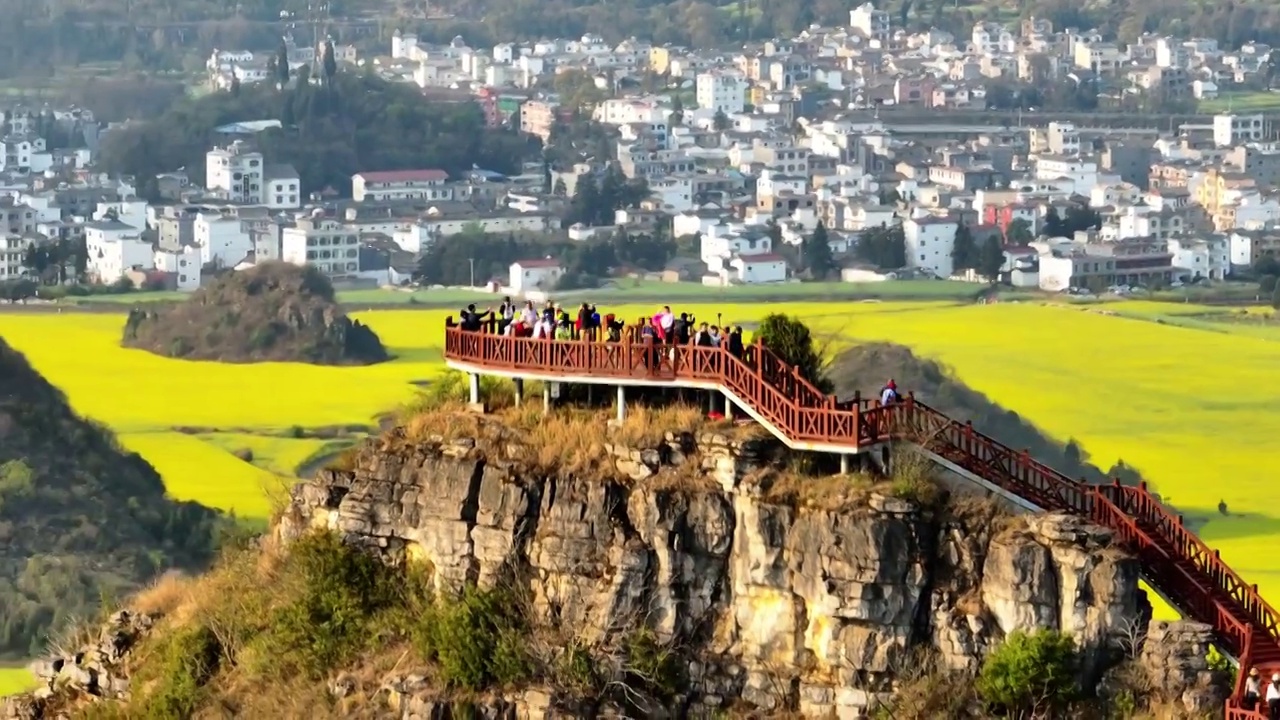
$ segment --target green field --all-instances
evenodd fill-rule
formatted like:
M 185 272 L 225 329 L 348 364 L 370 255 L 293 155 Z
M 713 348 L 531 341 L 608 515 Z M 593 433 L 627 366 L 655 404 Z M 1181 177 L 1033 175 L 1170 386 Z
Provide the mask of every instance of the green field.
M 0 697 L 22 692 L 31 689 L 35 684 L 35 680 L 31 673 L 24 667 L 0 667 Z
M 1198 110 L 1202 113 L 1222 113 L 1226 112 L 1241 113 L 1251 113 L 1280 111 L 1280 93 L 1261 91 L 1221 92 L 1218 97 L 1210 100 L 1203 100 L 1198 103 Z
M 1103 468 L 1120 458 L 1142 472 L 1166 498 L 1182 510 L 1210 518 L 1201 533 L 1235 568 L 1270 595 L 1280 597 L 1280 565 L 1270 553 L 1280 541 L 1280 512 L 1263 501 L 1272 485 L 1267 463 L 1280 427 L 1280 387 L 1271 381 L 1280 359 L 1280 327 L 1266 309 L 1252 312 L 1174 303 L 1123 301 L 1077 305 L 1015 302 L 976 305 L 940 300 L 932 302 L 720 302 L 676 305 L 673 310 L 749 324 L 771 311 L 786 310 L 807 320 L 821 339 L 837 345 L 889 339 L 944 362 L 962 380 L 1062 441 L 1074 437 Z M 169 360 L 117 347 L 123 317 L 117 313 L 0 314 L 0 335 L 20 350 L 86 414 L 105 423 L 158 468 L 172 492 L 261 520 L 292 474 L 335 442 L 349 442 L 415 394 L 415 385 L 441 373 L 442 319 L 453 311 L 383 309 L 356 314 L 378 332 L 397 357 L 391 362 L 364 368 L 332 368 L 283 363 L 237 365 Z M 601 307 L 626 316 L 649 314 L 654 304 Z M 1219 500 L 1228 503 L 1229 517 L 1217 514 Z M 233 453 L 251 450 L 249 463 Z

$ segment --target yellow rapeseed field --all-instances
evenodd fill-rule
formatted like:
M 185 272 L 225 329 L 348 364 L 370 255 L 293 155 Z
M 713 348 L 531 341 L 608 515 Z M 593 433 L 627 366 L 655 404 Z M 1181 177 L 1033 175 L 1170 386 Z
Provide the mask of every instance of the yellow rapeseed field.
M 28 690 L 35 686 L 35 678 L 25 667 L 0 667 L 0 697 L 14 694 Z
M 1271 440 L 1280 435 L 1279 386 L 1268 381 L 1280 360 L 1280 332 L 1269 326 L 1219 323 L 1197 317 L 1215 309 L 1127 301 L 1082 307 L 1034 304 L 872 303 L 685 304 L 673 310 L 696 313 L 699 320 L 750 323 L 773 311 L 790 312 L 808 321 L 819 336 L 841 345 L 864 340 L 891 340 L 943 361 L 965 382 L 1033 422 L 1058 440 L 1077 439 L 1096 463 L 1105 467 L 1120 458 L 1139 469 L 1175 506 L 1211 518 L 1202 534 L 1247 578 L 1280 598 L 1280 564 L 1270 553 L 1280 542 L 1280 511 L 1270 509 L 1269 453 Z M 67 393 L 76 409 L 110 426 L 158 467 L 173 492 L 256 517 L 267 509 L 262 480 L 272 474 L 231 457 L 238 441 L 227 432 L 280 433 L 292 427 L 368 424 L 412 397 L 415 383 L 439 374 L 444 317 L 457 312 L 391 310 L 360 313 L 398 357 L 392 362 L 365 368 L 326 368 L 295 364 L 227 365 L 169 360 L 117 347 L 123 315 L 0 315 L 0 335 L 26 354 L 40 371 Z M 600 308 L 630 319 L 655 312 L 647 305 Z M 183 435 L 171 430 L 182 425 L 221 430 L 215 437 Z M 1230 517 L 1217 515 L 1219 499 L 1229 504 Z M 278 448 L 263 451 L 266 458 L 289 453 Z

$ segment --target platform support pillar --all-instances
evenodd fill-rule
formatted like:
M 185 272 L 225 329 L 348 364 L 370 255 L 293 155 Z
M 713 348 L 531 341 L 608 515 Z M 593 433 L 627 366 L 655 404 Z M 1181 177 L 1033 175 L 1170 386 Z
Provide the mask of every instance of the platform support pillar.
M 724 416 L 726 420 L 733 421 L 733 405 L 732 401 L 726 392 L 722 397 L 724 409 Z
M 619 425 L 625 421 L 626 413 L 626 407 L 625 386 L 619 385 L 616 389 L 616 418 Z
M 543 404 L 544 414 L 549 414 L 551 409 L 551 384 L 548 382 L 544 383 L 543 396 Z
M 850 472 L 850 455 L 847 453 L 840 453 L 840 475 L 848 475 Z
M 514 403 L 516 408 L 520 408 L 523 404 L 524 384 L 523 379 L 519 378 L 515 378 L 513 381 L 514 387 Z
M 478 373 L 469 373 L 469 394 L 470 402 L 473 406 L 480 402 L 480 378 Z

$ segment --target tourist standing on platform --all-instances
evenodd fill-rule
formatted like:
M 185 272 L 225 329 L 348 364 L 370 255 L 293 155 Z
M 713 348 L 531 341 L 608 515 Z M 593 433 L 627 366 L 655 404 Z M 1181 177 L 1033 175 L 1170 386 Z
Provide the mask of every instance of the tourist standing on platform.
M 662 311 L 657 315 L 656 320 L 660 337 L 666 342 L 672 342 L 672 337 L 675 321 L 675 317 L 672 312 L 670 306 L 663 306 Z
M 741 360 L 743 357 L 744 348 L 743 339 L 743 331 L 741 326 L 735 326 L 729 334 L 728 339 L 728 350 L 731 355 Z
M 479 331 L 484 320 L 493 314 L 492 307 L 483 312 L 477 312 L 475 304 L 469 304 L 465 310 L 461 311 L 461 326 L 464 331 Z
M 889 379 L 887 383 L 881 391 L 880 399 L 881 405 L 886 406 L 897 402 L 900 398 L 896 388 L 896 384 L 893 379 Z
M 700 347 L 712 347 L 713 344 L 708 325 L 704 322 L 699 325 L 693 340 L 693 345 Z
M 1246 682 L 1244 694 L 1244 709 L 1255 712 L 1261 695 L 1261 680 L 1258 668 L 1255 667 L 1250 669 Z
M 507 330 L 514 320 L 516 312 L 516 308 L 510 297 L 506 296 L 500 306 L 498 314 L 498 334 L 507 334 Z

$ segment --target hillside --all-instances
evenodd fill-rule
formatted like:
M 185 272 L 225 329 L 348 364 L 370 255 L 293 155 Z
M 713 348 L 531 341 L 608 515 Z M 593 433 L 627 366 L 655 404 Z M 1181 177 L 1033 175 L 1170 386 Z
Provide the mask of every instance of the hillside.
M 1163 718 L 1172 701 L 1196 714 L 1221 707 L 1226 678 L 1205 665 L 1209 630 L 1193 623 L 1147 625 L 1136 559 L 1114 546 L 1109 532 L 1060 515 L 1013 517 L 989 502 L 941 490 L 925 467 L 903 459 L 892 477 L 812 475 L 760 428 L 705 421 L 699 408 L 634 408 L 625 423 L 609 426 L 609 411 L 503 409 L 484 417 L 450 406 L 423 411 L 295 489 L 279 523 L 260 546 L 232 555 L 205 577 L 169 579 L 134 598 L 86 647 L 85 660 L 63 655 L 37 669 L 53 695 L 19 697 L 8 710 L 41 719 L 78 706 L 86 693 L 119 701 L 96 709 L 91 717 L 667 717 L 866 716 L 882 708 L 896 718 L 981 718 L 998 702 L 1003 715 L 1029 717 L 1016 688 L 1087 687 L 1055 704 L 1062 718 L 1100 717 L 1118 702 Z M 1024 631 L 1042 633 L 1061 648 L 1049 679 L 1034 659 L 1030 678 L 988 660 L 1006 643 L 1022 643 Z M 1134 627 L 1158 640 L 1116 648 L 1112 642 Z
M 74 414 L 63 395 L 33 370 L 24 357 L 0 339 L 0 659 L 25 659 L 44 650 L 48 633 L 76 619 L 95 615 L 103 601 L 118 601 L 167 568 L 202 568 L 211 560 L 220 516 L 201 505 L 170 501 L 155 470 L 138 456 L 122 450 L 108 431 Z
M 997 399 L 989 398 L 963 384 L 938 362 L 917 356 L 906 346 L 887 343 L 871 343 L 846 350 L 835 356 L 826 370 L 826 376 L 833 381 L 838 396 L 845 397 L 859 391 L 865 397 L 877 397 L 885 382 L 892 377 L 902 392 L 909 390 L 918 398 L 955 419 L 972 421 L 976 428 L 1009 447 L 1029 450 L 1034 457 L 1072 477 L 1083 477 L 1091 483 L 1107 482 L 1116 477 L 1126 484 L 1137 484 L 1141 479 L 1135 471 L 1118 458 L 1103 470 L 1089 463 L 1090 458 L 1078 444 L 1069 440 L 1066 445 L 1053 441 L 1016 413 L 1000 407 Z
M 186 301 L 155 309 L 136 309 L 130 312 L 121 344 L 173 358 L 230 362 L 302 362 L 327 365 L 373 364 L 390 358 L 373 330 L 347 317 L 336 302 L 332 283 L 314 268 L 278 263 L 264 263 L 245 271 L 225 273 L 196 292 Z

